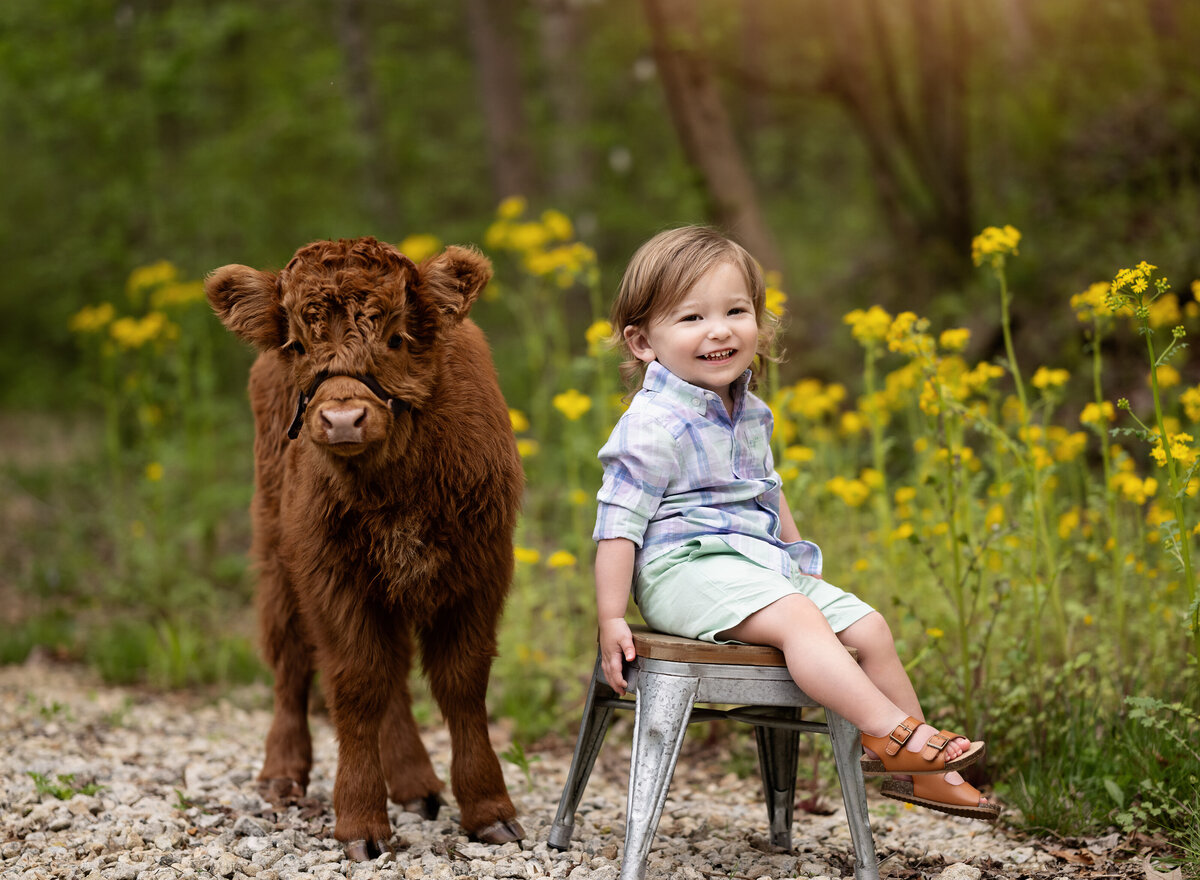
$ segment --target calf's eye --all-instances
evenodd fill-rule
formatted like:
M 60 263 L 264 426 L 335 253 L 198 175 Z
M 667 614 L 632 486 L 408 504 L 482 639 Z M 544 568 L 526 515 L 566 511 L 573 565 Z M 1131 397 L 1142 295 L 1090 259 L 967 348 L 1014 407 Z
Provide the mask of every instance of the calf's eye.
M 398 349 L 402 347 L 403 343 L 403 337 L 399 334 L 393 334 L 388 340 L 387 344 L 390 349 Z
M 283 346 L 285 351 L 290 351 L 295 354 L 300 355 L 304 355 L 306 351 L 302 343 L 297 340 L 292 340 Z

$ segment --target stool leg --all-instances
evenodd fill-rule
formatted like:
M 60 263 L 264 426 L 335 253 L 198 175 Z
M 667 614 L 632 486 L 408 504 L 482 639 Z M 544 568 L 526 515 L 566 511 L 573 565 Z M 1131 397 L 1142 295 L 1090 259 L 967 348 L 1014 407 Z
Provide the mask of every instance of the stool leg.
M 599 687 L 602 696 L 611 697 L 615 695 L 603 680 L 598 656 L 586 698 L 581 724 L 571 764 L 556 816 L 549 833 L 548 846 L 558 850 L 567 850 L 573 833 L 575 814 L 607 732 L 614 712 L 613 708 L 596 705 L 597 691 Z
M 856 880 L 879 880 L 878 862 L 869 821 L 864 784 L 860 761 L 862 753 L 862 745 L 860 731 L 846 719 L 826 708 L 825 711 L 848 822 L 856 856 L 855 873 Z
M 620 876 L 621 880 L 643 880 L 645 863 L 660 819 L 675 766 L 700 683 L 700 679 L 651 673 L 640 670 L 636 681 L 637 699 L 627 807 L 625 845 Z
M 768 815 L 771 845 L 787 850 L 791 850 L 791 830 L 793 820 L 800 731 L 755 725 L 755 735 L 758 749 L 759 765 Z M 792 720 L 800 720 L 801 708 L 793 708 L 784 716 Z

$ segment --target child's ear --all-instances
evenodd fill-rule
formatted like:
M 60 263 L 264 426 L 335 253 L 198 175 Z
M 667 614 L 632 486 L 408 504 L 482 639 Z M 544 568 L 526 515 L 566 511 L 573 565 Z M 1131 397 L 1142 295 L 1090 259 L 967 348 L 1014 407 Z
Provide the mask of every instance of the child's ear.
M 623 331 L 624 341 L 635 357 L 646 363 L 650 363 L 657 359 L 644 330 L 634 325 L 627 325 Z

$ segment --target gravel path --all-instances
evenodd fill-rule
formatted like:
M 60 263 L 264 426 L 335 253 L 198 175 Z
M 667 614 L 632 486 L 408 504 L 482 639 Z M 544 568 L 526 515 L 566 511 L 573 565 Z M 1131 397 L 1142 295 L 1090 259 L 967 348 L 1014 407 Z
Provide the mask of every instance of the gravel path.
M 34 662 L 0 669 L 0 877 L 174 880 L 209 877 L 268 880 L 500 878 L 552 877 L 573 880 L 617 880 L 623 827 L 629 735 L 611 735 L 584 796 L 571 849 L 559 854 L 545 844 L 570 758 L 569 745 L 530 755 L 530 781 L 515 764 L 501 762 L 528 837 L 523 846 L 470 844 L 458 826 L 453 802 L 432 822 L 391 806 L 395 853 L 359 866 L 347 860 L 332 835 L 331 789 L 337 746 L 326 718 L 313 718 L 316 764 L 307 799 L 279 813 L 257 795 L 254 784 L 269 715 L 265 688 L 238 691 L 216 700 L 189 695 L 153 694 L 101 685 L 84 670 Z M 682 758 L 649 862 L 648 878 L 835 878 L 852 876 L 850 841 L 840 808 L 827 816 L 797 812 L 793 853 L 770 852 L 756 774 L 740 780 L 725 761 L 697 754 Z M 1009 836 L 1002 828 L 910 809 L 872 797 L 872 823 L 885 877 L 955 880 L 1062 876 L 1075 869 L 1038 843 Z M 424 736 L 439 772 L 445 779 L 450 741 L 442 728 L 430 728 Z M 499 752 L 509 745 L 502 729 L 492 734 Z M 1107 877 L 1122 876 L 1126 871 L 1109 864 Z

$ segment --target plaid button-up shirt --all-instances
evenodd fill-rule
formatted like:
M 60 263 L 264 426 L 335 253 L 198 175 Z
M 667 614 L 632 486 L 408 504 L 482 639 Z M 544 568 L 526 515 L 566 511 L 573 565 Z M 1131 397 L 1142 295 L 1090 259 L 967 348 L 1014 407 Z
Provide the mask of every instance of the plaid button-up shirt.
M 820 577 L 823 562 L 819 548 L 808 540 L 791 543 L 780 540 L 780 478 L 774 469 L 770 443 L 774 417 L 765 403 L 747 390 L 749 370 L 735 383 L 732 419 L 717 394 L 685 382 L 655 361 L 648 365 L 643 385 L 598 455 L 605 469 L 593 539 L 628 538 L 638 547 L 634 569 L 696 537 L 715 535 L 744 556 L 790 578 L 795 571 Z

